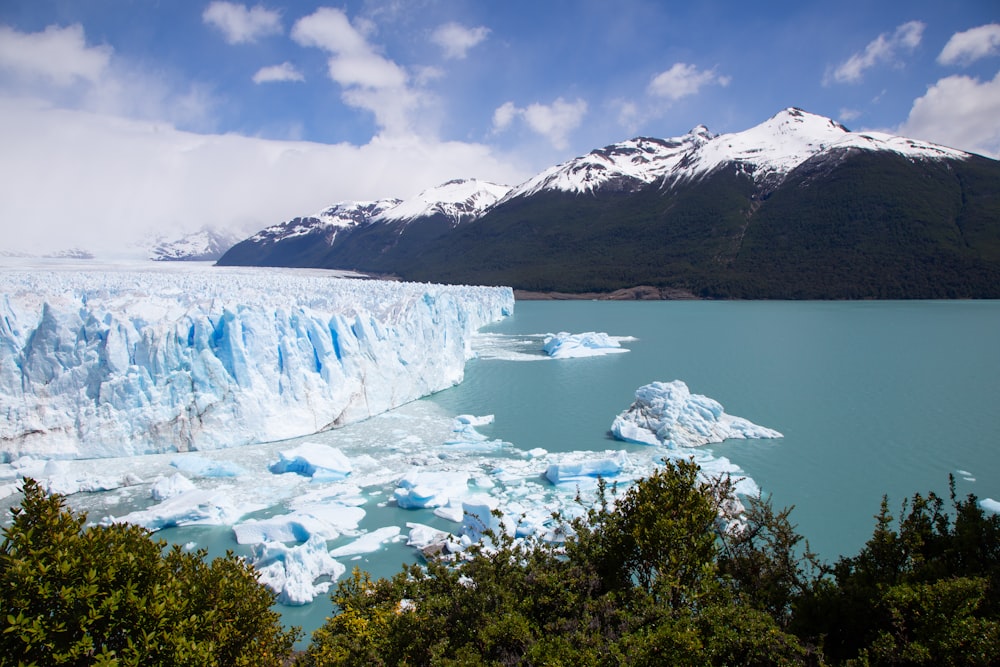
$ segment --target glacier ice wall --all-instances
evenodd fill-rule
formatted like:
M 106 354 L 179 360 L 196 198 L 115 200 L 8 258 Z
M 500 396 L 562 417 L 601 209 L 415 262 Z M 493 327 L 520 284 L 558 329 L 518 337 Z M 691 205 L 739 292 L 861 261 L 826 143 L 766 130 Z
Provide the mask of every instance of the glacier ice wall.
M 363 419 L 461 382 L 475 330 L 512 312 L 514 294 L 507 288 L 448 286 L 338 279 L 278 271 L 233 272 L 206 268 L 199 272 L 169 273 L 134 271 L 2 271 L 0 282 L 0 458 L 9 461 L 24 455 L 49 458 L 87 458 L 226 447 L 303 435 Z

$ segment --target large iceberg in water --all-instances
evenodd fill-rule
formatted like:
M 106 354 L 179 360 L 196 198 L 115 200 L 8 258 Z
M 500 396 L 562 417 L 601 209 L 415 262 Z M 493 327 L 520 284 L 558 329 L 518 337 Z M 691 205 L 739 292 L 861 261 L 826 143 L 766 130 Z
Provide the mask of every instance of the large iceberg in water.
M 647 445 L 660 445 L 668 447 L 691 447 L 734 439 L 779 438 L 782 434 L 774 430 L 757 425 L 743 418 L 726 414 L 721 404 L 709 397 L 691 393 L 684 381 L 677 380 L 670 382 L 654 382 L 643 386 L 636 390 L 634 404 L 614 419 L 611 429 L 612 434 L 619 440 Z
M 183 273 L 125 270 L 91 271 L 2 271 L 0 280 L 0 460 L 11 461 L 26 454 L 44 458 L 88 458 L 227 447 L 304 435 L 366 418 L 461 382 L 475 330 L 512 312 L 514 296 L 509 288 L 450 286 L 336 279 L 327 276 L 263 269 L 237 271 L 207 268 Z

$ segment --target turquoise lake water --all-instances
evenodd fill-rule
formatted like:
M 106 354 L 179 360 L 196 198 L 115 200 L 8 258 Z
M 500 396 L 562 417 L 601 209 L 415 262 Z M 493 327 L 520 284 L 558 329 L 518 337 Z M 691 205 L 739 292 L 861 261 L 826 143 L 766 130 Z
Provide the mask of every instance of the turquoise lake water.
M 870 535 L 883 493 L 894 508 L 915 492 L 947 493 L 948 475 L 955 474 L 959 493 L 1000 500 L 1000 301 L 924 302 L 518 302 L 513 317 L 488 328 L 477 344 L 482 356 L 469 362 L 463 384 L 359 425 L 299 439 L 327 443 L 353 455 L 363 451 L 395 470 L 413 456 L 425 461 L 441 449 L 407 450 L 406 437 L 440 444 L 454 415 L 495 415 L 495 422 L 479 430 L 524 452 L 539 447 L 553 453 L 623 449 L 649 457 L 649 448 L 612 441 L 608 433 L 613 418 L 631 405 L 636 388 L 653 381 L 684 380 L 692 391 L 718 400 L 729 413 L 784 433 L 781 439 L 726 442 L 705 448 L 736 463 L 779 506 L 795 505 L 792 518 L 815 551 L 828 561 L 856 552 Z M 525 361 L 509 360 L 511 347 L 538 350 L 541 333 L 597 331 L 635 338 L 622 344 L 630 352 L 593 358 Z M 397 524 L 405 537 L 405 522 L 414 521 L 453 531 L 458 527 L 426 510 L 400 510 L 388 501 L 394 483 L 388 478 L 366 489 L 370 495 L 362 530 Z M 194 542 L 216 556 L 230 549 L 246 556 L 250 549 L 236 544 L 228 527 L 193 527 L 160 531 L 159 537 L 182 544 Z M 384 577 L 398 571 L 401 562 L 417 560 L 415 551 L 398 542 L 345 562 Z M 125 512 L 114 505 L 150 504 L 124 489 L 118 494 L 78 494 L 70 502 L 97 517 Z M 333 609 L 326 595 L 303 607 L 279 607 L 286 622 L 313 631 Z M 217 453 L 248 465 L 255 460 L 266 476 L 265 463 L 283 443 Z M 129 464 L 151 479 L 154 462 L 135 460 Z M 238 486 L 238 478 L 220 482 Z
M 958 493 L 1000 499 L 1000 302 L 569 302 L 518 302 L 514 316 L 486 331 L 505 335 L 597 331 L 638 339 L 624 344 L 631 352 L 595 358 L 558 360 L 535 363 L 476 358 L 468 364 L 464 384 L 426 399 L 450 413 L 496 414 L 495 425 L 483 431 L 526 450 L 537 446 L 551 451 L 618 448 L 607 433 L 614 416 L 630 405 L 636 388 L 651 381 L 683 379 L 693 391 L 719 400 L 728 412 L 783 432 L 783 439 L 728 442 L 708 447 L 718 456 L 726 456 L 743 469 L 778 506 L 795 505 L 792 518 L 815 551 L 828 561 L 856 552 L 870 536 L 883 493 L 894 509 L 911 494 L 933 490 L 946 495 L 949 474 L 955 475 Z M 378 572 L 394 572 L 401 554 L 391 550 L 368 557 L 362 564 Z M 290 612 L 287 617 L 310 628 L 326 602 Z

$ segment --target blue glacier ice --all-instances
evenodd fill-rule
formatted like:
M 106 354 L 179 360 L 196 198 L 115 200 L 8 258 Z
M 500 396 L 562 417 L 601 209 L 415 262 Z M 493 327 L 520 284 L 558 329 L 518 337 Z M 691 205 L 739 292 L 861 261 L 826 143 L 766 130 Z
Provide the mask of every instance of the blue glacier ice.
M 513 293 L 507 288 L 449 286 L 339 279 L 324 275 L 272 270 L 204 269 L 174 273 L 123 269 L 102 271 L 6 270 L 0 273 L 0 458 L 9 462 L 26 455 L 42 458 L 89 458 L 222 448 L 299 436 L 358 421 L 461 382 L 466 360 L 472 355 L 471 336 L 480 327 L 503 317 L 513 310 Z

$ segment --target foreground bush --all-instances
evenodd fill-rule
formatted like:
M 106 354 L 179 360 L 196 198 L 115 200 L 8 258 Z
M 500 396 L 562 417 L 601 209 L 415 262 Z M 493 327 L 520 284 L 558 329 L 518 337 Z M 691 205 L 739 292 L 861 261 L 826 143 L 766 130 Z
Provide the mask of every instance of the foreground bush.
M 856 557 L 840 559 L 832 568 L 817 561 L 789 521 L 790 510 L 775 511 L 767 500 L 751 499 L 736 528 L 722 523 L 732 489 L 727 480 L 702 481 L 694 463 L 666 461 L 665 466 L 611 501 L 601 486 L 596 508 L 572 525 L 564 547 L 535 542 L 520 544 L 495 535 L 496 549 L 472 548 L 458 564 L 430 560 L 425 567 L 410 565 L 390 579 L 373 580 L 358 570 L 331 594 L 337 612 L 320 628 L 299 664 L 312 667 L 342 665 L 1000 665 L 1000 516 L 985 514 L 973 496 L 947 504 L 933 493 L 908 500 L 895 524 L 884 501 L 872 538 Z
M 0 641 L 0 665 L 280 665 L 289 654 L 299 630 L 283 631 L 279 615 L 271 610 L 274 595 L 257 582 L 253 568 L 231 554 L 206 565 L 204 550 L 191 555 L 175 547 L 165 553 L 163 541 L 153 541 L 145 528 L 128 525 L 84 527 L 85 517 L 66 510 L 62 497 L 46 494 L 34 480 L 26 479 L 22 507 L 13 509 L 13 525 L 3 531 L 4 539 L 0 549 L 0 619 L 4 620 Z

